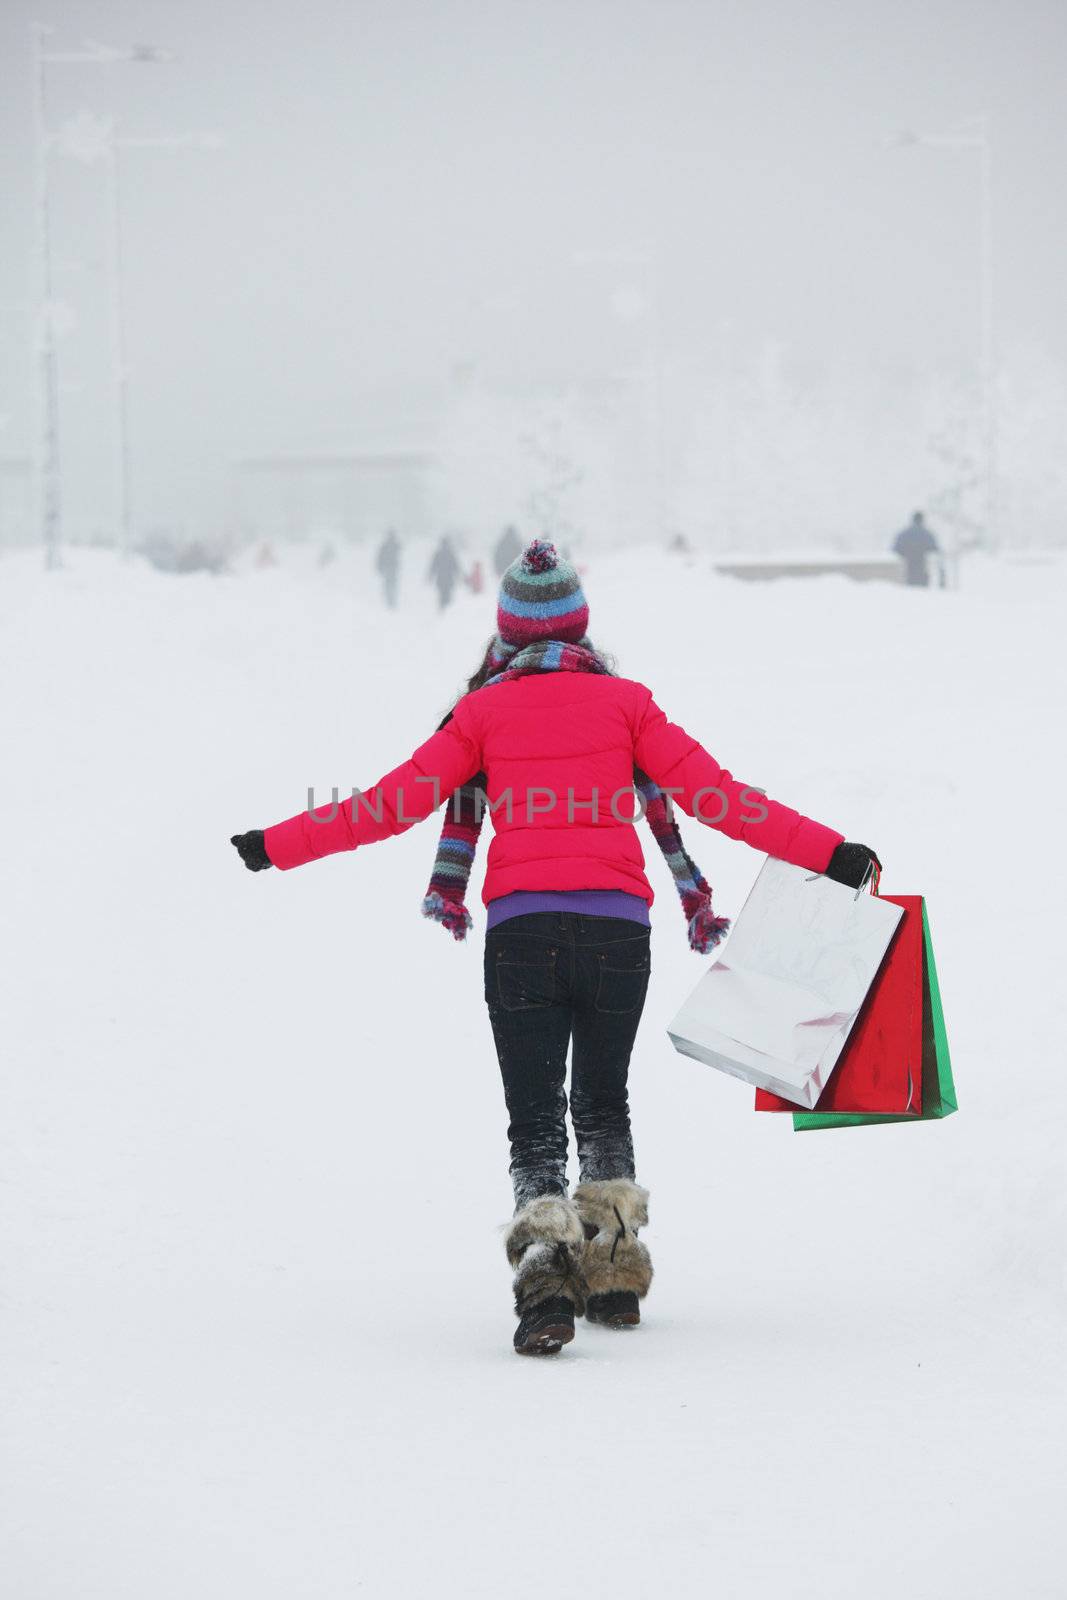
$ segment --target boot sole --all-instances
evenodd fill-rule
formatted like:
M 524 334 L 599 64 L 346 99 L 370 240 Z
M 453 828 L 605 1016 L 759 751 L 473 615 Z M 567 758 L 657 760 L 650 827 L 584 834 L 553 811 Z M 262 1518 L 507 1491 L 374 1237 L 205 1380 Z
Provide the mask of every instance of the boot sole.
M 624 1313 L 614 1316 L 600 1316 L 587 1314 L 587 1320 L 593 1324 L 620 1330 L 630 1330 L 640 1325 L 640 1312 Z
M 522 1345 L 514 1347 L 517 1354 L 532 1356 L 552 1355 L 558 1353 L 562 1346 L 572 1341 L 575 1336 L 575 1329 L 571 1324 L 562 1322 L 557 1324 L 550 1324 L 541 1328 Z

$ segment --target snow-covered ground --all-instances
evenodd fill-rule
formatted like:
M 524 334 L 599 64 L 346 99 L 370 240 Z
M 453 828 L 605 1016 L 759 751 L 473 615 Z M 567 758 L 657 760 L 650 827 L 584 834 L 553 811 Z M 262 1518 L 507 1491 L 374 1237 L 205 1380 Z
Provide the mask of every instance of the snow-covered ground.
M 394 619 L 380 611 L 364 556 L 220 578 L 167 576 L 77 551 L 49 578 L 27 554 L 0 559 L 3 1025 L 0 1571 L 10 1600 L 311 1600 L 438 1595 L 546 1600 L 709 1595 L 928 1600 L 1063 1595 L 1064 1304 L 1062 715 L 1064 564 L 974 564 L 960 593 L 920 592 L 833 579 L 745 586 L 645 551 L 593 562 L 586 576 L 596 637 L 734 772 L 880 849 L 887 889 L 927 894 L 962 1111 L 945 1123 L 793 1136 L 786 1119 L 755 1116 L 749 1090 L 673 1053 L 664 1025 L 700 973 L 657 852 L 654 976 L 632 1077 L 639 1174 L 651 1190 L 655 1283 L 642 1329 L 631 1337 L 586 1327 L 556 1361 L 517 1361 L 499 1228 L 510 1212 L 503 1102 L 480 990 L 480 936 L 462 948 L 417 915 L 436 841 L 432 822 L 385 846 L 283 875 L 245 873 L 227 836 L 301 810 L 308 785 L 365 786 L 421 742 L 473 666 L 493 621 L 489 593 L 436 617 L 421 584 Z M 691 823 L 685 833 L 725 912 L 736 910 L 761 858 Z

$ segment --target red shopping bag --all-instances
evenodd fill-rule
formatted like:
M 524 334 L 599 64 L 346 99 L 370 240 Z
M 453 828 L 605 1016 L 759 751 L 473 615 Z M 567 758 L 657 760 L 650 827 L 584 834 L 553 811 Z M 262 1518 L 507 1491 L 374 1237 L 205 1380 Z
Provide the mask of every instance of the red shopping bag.
M 818 1112 L 857 1113 L 922 1117 L 923 1014 L 924 987 L 922 898 L 918 896 L 884 896 L 889 902 L 902 908 L 904 912 L 883 964 L 857 1018 L 844 1049 L 817 1106 Z M 798 1106 L 767 1091 L 756 1090 L 756 1110 L 797 1112 Z

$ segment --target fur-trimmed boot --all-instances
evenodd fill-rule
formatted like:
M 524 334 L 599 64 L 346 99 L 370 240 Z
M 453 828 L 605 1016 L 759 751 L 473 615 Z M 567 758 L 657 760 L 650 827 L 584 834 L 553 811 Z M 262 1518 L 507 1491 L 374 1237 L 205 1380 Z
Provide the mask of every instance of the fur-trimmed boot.
M 647 1293 L 654 1275 L 649 1251 L 637 1236 L 638 1229 L 648 1223 L 648 1191 L 626 1178 L 583 1182 L 573 1192 L 586 1239 L 582 1263 L 586 1289 L 586 1317 L 614 1328 L 632 1328 L 640 1323 L 640 1301 Z
M 584 1242 L 583 1226 L 574 1202 L 565 1196 L 550 1195 L 531 1200 L 518 1211 L 505 1232 L 505 1249 L 514 1273 L 513 1286 L 516 1312 L 521 1317 L 513 1340 L 516 1352 L 526 1354 L 553 1354 L 573 1339 L 575 1313 L 582 1314 L 585 1298 L 581 1270 Z

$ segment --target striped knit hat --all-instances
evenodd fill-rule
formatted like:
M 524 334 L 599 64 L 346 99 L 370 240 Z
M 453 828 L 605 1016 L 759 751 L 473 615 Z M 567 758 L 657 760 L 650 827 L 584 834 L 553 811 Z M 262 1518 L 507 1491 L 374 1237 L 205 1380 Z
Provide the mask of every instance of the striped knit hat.
M 577 643 L 585 637 L 589 619 L 588 607 L 577 572 L 572 564 L 559 556 L 553 544 L 536 538 L 504 574 L 499 594 L 497 620 L 499 642 L 506 648 L 501 654 L 506 656 L 533 643 L 549 639 Z

